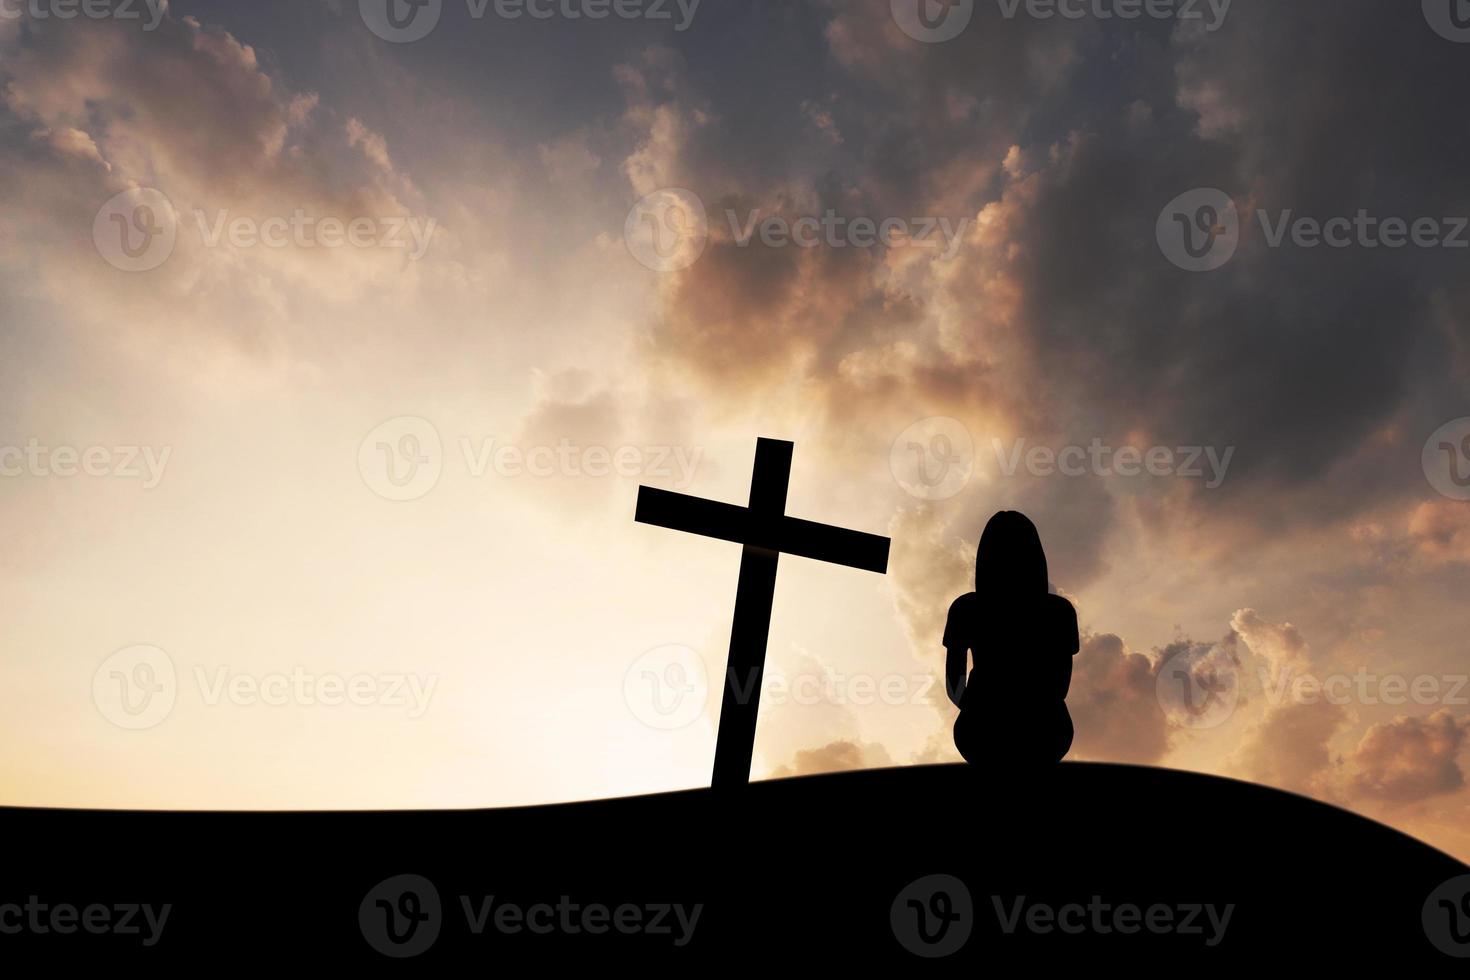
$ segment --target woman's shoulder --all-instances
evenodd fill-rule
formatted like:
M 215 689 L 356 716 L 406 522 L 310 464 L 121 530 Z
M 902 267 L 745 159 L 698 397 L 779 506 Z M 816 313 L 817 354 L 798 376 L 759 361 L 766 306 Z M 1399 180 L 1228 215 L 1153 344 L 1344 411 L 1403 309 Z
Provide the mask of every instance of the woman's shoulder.
M 946 648 L 952 648 L 956 646 L 969 647 L 973 641 L 976 619 L 976 597 L 974 592 L 959 596 L 951 605 L 946 620 L 943 638 L 943 643 Z
M 1075 621 L 1076 617 L 1076 610 L 1072 603 L 1063 596 L 1053 593 L 1048 593 L 1044 601 L 1049 612 L 1055 615 L 1068 617 Z
M 960 596 L 952 602 L 947 615 L 947 633 L 963 624 L 974 622 L 978 616 L 978 596 L 972 592 Z

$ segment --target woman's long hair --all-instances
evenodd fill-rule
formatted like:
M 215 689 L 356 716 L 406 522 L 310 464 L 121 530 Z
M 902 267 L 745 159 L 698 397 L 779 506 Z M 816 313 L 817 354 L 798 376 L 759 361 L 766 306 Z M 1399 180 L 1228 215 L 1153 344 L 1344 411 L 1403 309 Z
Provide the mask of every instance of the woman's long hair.
M 996 595 L 1045 594 L 1050 590 L 1047 563 L 1037 528 L 1027 517 L 1016 511 L 1003 511 L 994 515 L 987 524 L 978 545 L 975 577 L 976 591 L 982 599 Z

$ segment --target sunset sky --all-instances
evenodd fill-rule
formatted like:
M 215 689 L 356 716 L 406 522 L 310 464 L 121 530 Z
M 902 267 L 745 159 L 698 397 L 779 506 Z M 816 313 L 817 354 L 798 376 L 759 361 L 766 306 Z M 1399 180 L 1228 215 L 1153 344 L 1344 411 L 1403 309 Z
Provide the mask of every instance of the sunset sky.
M 632 522 L 639 483 L 743 504 L 758 436 L 796 443 L 787 513 L 893 538 L 887 576 L 787 557 L 780 566 L 754 777 L 956 759 L 941 675 L 944 613 L 972 577 L 976 540 L 997 509 L 1021 509 L 1039 525 L 1055 589 L 1075 602 L 1084 635 L 1069 703 L 1078 730 L 1072 758 L 1199 769 L 1305 793 L 1369 815 L 1470 859 L 1470 606 L 1470 396 L 1470 205 L 1470 127 L 1455 102 L 1470 81 L 1470 45 L 1419 3 L 1233 1 L 1170 17 L 1034 16 L 1024 4 L 817 0 L 633 2 L 602 18 L 596 0 L 561 0 L 515 18 L 466 0 L 431 2 L 421 38 L 392 37 L 380 0 L 221 0 L 130 5 L 139 17 L 57 17 L 49 0 L 0 0 L 0 597 L 0 803 L 165 808 L 471 807 L 619 796 L 707 784 L 741 548 Z M 1170 698 L 1178 667 L 1228 684 L 1228 705 L 1192 716 Z M 1173 221 L 1203 216 L 1201 201 L 1228 204 L 1197 230 L 1214 250 L 1193 257 Z M 1160 815 L 1225 833 L 1250 813 Z M 1339 245 L 1315 240 L 1299 219 L 1337 225 Z M 1391 247 L 1389 218 L 1424 233 Z

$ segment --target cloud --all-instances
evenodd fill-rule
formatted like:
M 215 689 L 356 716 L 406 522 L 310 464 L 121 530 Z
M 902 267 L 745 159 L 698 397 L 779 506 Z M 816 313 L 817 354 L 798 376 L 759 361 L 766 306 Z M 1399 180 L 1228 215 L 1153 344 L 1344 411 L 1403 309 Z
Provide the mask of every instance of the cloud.
M 381 171 L 392 174 L 394 167 L 388 149 L 386 141 L 382 135 L 372 131 L 359 120 L 351 117 L 346 124 L 349 145 L 360 149 Z
M 975 543 L 953 535 L 928 509 L 916 507 L 897 512 L 889 529 L 891 545 L 888 575 L 892 579 L 894 600 L 912 648 L 917 655 L 937 661 L 943 657 L 942 640 L 949 608 L 956 598 L 974 589 Z
M 860 769 L 885 767 L 893 764 L 885 748 L 880 744 L 848 741 L 835 741 L 818 748 L 797 751 L 793 760 L 788 764 L 777 767 L 771 774 L 773 778 L 811 775 Z
M 862 726 L 865 719 L 858 706 L 845 696 L 844 674 L 813 653 L 795 645 L 768 652 L 763 704 L 759 715 L 756 743 L 760 760 L 769 760 L 768 771 L 773 775 L 805 774 L 892 764 L 887 748 L 864 737 Z
M 1233 765 L 1239 774 L 1256 782 L 1330 799 L 1334 797 L 1333 784 L 1335 765 L 1329 746 L 1331 740 L 1349 719 L 1341 706 L 1322 701 L 1272 708 L 1248 730 L 1234 756 Z
M 392 320 L 421 302 L 444 310 L 469 292 L 452 263 L 458 246 L 403 168 L 395 164 L 385 137 L 354 116 L 343 117 L 314 91 L 291 91 L 265 67 L 255 48 L 224 29 L 170 16 L 154 32 L 142 33 L 117 20 L 28 23 L 16 37 L 0 40 L 1 122 L 10 131 L 30 132 L 30 140 L 0 143 L 0 157 L 12 186 L 21 190 L 0 206 L 0 217 L 14 233 L 0 249 L 0 258 L 27 263 L 26 291 L 53 306 L 79 330 L 129 331 L 170 345 L 186 337 L 196 356 L 220 349 L 262 360 L 292 359 L 313 345 L 297 327 L 307 319 L 319 335 Z M 100 208 L 117 193 L 138 188 L 160 192 L 171 207 L 157 218 L 177 234 L 172 253 L 144 273 L 119 273 L 89 241 Z M 248 237 L 238 238 L 230 230 L 243 221 Z M 332 222 L 342 230 L 331 246 Z
M 585 182 L 601 165 L 602 159 L 588 147 L 587 135 L 580 133 L 564 135 L 550 142 L 539 144 L 537 149 L 540 161 L 554 182 L 568 186 L 576 186 Z
M 1169 750 L 1171 729 L 1156 694 L 1158 663 L 1167 658 L 1167 652 L 1156 659 L 1129 650 L 1121 638 L 1111 634 L 1090 634 L 1084 637 L 1080 652 L 1074 660 L 1073 679 L 1067 701 L 1076 733 L 1071 754 L 1078 759 L 1156 765 Z
M 1292 695 L 1291 679 L 1311 672 L 1313 666 L 1308 645 L 1296 627 L 1289 623 L 1272 623 L 1250 608 L 1238 610 L 1232 618 L 1232 630 L 1253 658 L 1245 673 L 1254 672 L 1263 689 L 1255 720 L 1245 731 L 1230 763 L 1239 774 L 1258 782 L 1330 799 L 1335 797 L 1336 764 L 1329 743 L 1351 719 L 1345 706 L 1323 699 L 1299 699 Z
M 531 371 L 532 404 L 508 437 L 471 447 L 479 457 L 475 465 L 496 465 L 497 453 L 505 453 L 511 465 L 492 471 L 511 476 L 508 488 L 524 493 L 530 501 L 578 524 L 608 520 L 607 508 L 617 502 L 627 502 L 634 487 L 644 484 L 688 492 L 705 462 L 705 450 L 693 437 L 688 407 L 660 394 L 621 384 L 610 374 L 577 367 L 553 371 Z
M 1309 649 L 1299 630 L 1290 623 L 1275 623 L 1265 620 L 1255 609 L 1246 608 L 1237 611 L 1232 617 L 1231 628 L 1254 654 L 1273 672 L 1293 672 L 1309 669 L 1311 665 Z
M 801 104 L 801 109 L 810 121 L 812 126 L 827 139 L 835 144 L 841 144 L 844 140 L 830 110 L 815 100 L 804 100 Z
M 1467 320 L 1443 314 L 1463 304 L 1462 290 L 1431 292 L 1424 270 L 1442 269 L 1446 258 L 1379 251 L 1266 249 L 1252 233 L 1235 262 L 1212 276 L 1183 276 L 1158 253 L 1153 226 L 1167 198 L 1195 186 L 1220 186 L 1242 207 L 1308 214 L 1436 214 L 1464 195 L 1451 175 L 1416 158 L 1414 179 L 1374 179 L 1403 171 L 1386 146 L 1429 147 L 1444 137 L 1425 114 L 1384 111 L 1454 82 L 1452 52 L 1419 57 L 1423 25 L 1412 15 L 1385 32 L 1386 15 L 1371 3 L 1346 3 L 1325 26 L 1310 11 L 1237 3 L 1227 31 L 1114 30 L 1088 20 L 1067 31 L 1025 20 L 978 23 L 960 44 L 922 45 L 903 36 L 882 3 L 823 4 L 829 53 L 868 98 L 837 100 L 821 110 L 843 137 L 842 149 L 789 161 L 780 175 L 707 163 L 730 136 L 691 85 L 667 86 L 646 120 L 660 166 L 629 167 L 704 194 L 716 228 L 703 260 L 666 281 L 653 339 L 657 359 L 704 382 L 714 399 L 798 383 L 806 406 L 828 405 L 831 422 L 851 424 L 875 400 L 920 402 L 1003 431 L 1085 444 L 1091 437 L 1239 449 L 1225 488 L 1196 498 L 1177 518 L 1264 509 L 1258 528 L 1331 522 L 1412 486 L 1418 475 L 1401 460 L 1415 427 L 1453 399 L 1444 371 L 1425 370 L 1450 342 L 1464 350 Z M 740 214 L 929 214 L 978 219 L 952 261 L 906 251 L 740 248 L 715 219 L 731 206 Z M 1400 54 L 1409 71 L 1385 83 L 1345 62 L 1365 46 Z M 1390 137 L 1363 153 L 1357 100 Z M 1321 77 L 1341 78 L 1348 92 L 1293 84 L 1302 63 Z M 961 91 L 985 95 L 977 117 L 955 126 Z M 1083 68 L 1107 59 L 1112 73 L 1105 89 Z M 1317 480 L 1353 489 L 1321 500 Z M 1297 120 L 1326 117 L 1328 124 L 1304 133 Z
M 910 760 L 911 765 L 928 765 L 957 763 L 963 760 L 954 744 L 951 723 L 935 733 L 931 734 L 921 749 L 915 753 Z
M 1358 743 L 1348 760 L 1353 770 L 1349 787 L 1358 796 L 1390 803 L 1408 803 L 1459 791 L 1464 785 L 1464 774 L 1458 762 L 1458 756 L 1470 731 L 1470 719 L 1457 717 L 1448 709 L 1442 709 L 1426 717 L 1399 716 L 1390 722 L 1372 725 Z
M 1419 557 L 1432 564 L 1470 564 L 1470 510 L 1461 501 L 1441 500 L 1425 502 L 1416 506 L 1409 516 L 1407 534 Z

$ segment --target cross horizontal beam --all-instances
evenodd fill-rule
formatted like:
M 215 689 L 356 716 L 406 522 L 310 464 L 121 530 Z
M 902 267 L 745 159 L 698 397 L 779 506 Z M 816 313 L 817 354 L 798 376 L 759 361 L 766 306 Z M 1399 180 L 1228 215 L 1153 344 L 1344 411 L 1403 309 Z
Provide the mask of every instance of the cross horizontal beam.
M 890 546 L 888 538 L 790 517 L 755 514 L 745 507 L 644 486 L 640 487 L 635 514 L 637 522 L 700 535 L 768 550 L 857 568 L 882 574 L 886 573 Z

